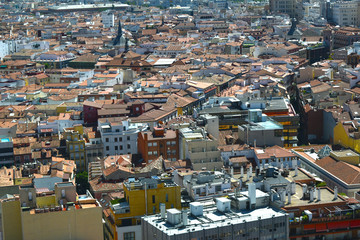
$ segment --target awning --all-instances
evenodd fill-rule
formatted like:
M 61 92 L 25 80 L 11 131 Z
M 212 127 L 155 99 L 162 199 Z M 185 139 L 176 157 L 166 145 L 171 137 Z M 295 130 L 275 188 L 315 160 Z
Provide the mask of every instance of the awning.
M 304 225 L 303 229 L 304 227 L 304 231 L 307 230 L 315 230 L 315 224 L 307 224 L 309 225 Z
M 326 223 L 318 223 L 320 224 L 316 224 L 316 232 L 322 232 L 327 231 L 327 227 Z
M 350 226 L 351 228 L 355 228 L 360 227 L 360 220 L 354 220 L 350 222 Z
M 349 227 L 349 221 L 342 221 L 338 222 L 330 222 L 326 225 L 328 225 L 328 229 L 330 230 L 337 229 L 345 229 Z

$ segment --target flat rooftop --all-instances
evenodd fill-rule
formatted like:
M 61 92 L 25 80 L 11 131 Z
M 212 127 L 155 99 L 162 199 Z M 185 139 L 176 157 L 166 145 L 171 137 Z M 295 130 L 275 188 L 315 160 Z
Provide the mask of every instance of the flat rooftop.
M 144 218 L 147 222 L 157 228 L 162 230 L 166 235 L 175 235 L 188 233 L 189 231 L 193 232 L 202 231 L 228 226 L 231 224 L 242 224 L 243 221 L 250 222 L 254 222 L 259 220 L 259 216 L 262 219 L 270 219 L 274 217 L 283 217 L 287 214 L 269 207 L 265 208 L 261 208 L 250 211 L 234 211 L 232 208 L 232 211 L 225 214 L 218 211 L 215 204 L 209 205 L 205 203 L 203 207 L 204 208 L 202 216 L 195 217 L 188 213 L 188 226 L 177 227 L 167 222 L 166 223 L 166 219 L 161 219 L 160 214 L 148 216 Z
M 296 192 L 291 198 L 291 204 L 287 204 L 287 200 L 285 207 L 290 207 L 303 206 L 317 204 L 325 204 L 339 202 L 344 202 L 346 201 L 339 197 L 335 200 L 334 199 L 334 193 L 327 188 L 319 188 L 320 190 L 321 195 L 321 199 L 319 202 L 317 199 L 317 192 L 314 196 L 314 200 L 315 201 L 311 202 L 308 200 L 302 200 L 302 187 L 300 184 L 296 184 Z

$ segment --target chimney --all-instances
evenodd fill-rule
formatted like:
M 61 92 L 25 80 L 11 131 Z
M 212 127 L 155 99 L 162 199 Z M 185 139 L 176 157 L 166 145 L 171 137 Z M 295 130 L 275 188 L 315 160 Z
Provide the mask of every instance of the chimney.
M 291 203 L 291 191 L 288 191 L 287 195 L 288 193 L 288 205 L 292 204 Z
M 321 201 L 321 192 L 320 188 L 317 188 L 317 200 L 318 202 Z
M 239 179 L 239 191 L 241 191 L 242 187 L 242 179 Z
M 234 170 L 232 166 L 231 167 L 230 172 L 232 178 L 234 175 Z
M 256 187 L 255 183 L 249 183 L 248 186 L 248 194 L 250 201 L 250 206 L 255 205 L 256 203 Z M 252 207 L 251 208 L 252 210 Z
M 335 201 L 338 197 L 338 188 L 336 185 L 334 188 L 334 199 Z
M 310 202 L 313 202 L 314 200 L 314 190 L 312 189 L 309 190 L 310 196 Z
M 297 176 L 298 174 L 298 166 L 296 164 L 295 169 L 295 175 L 293 176 Z
M 166 218 L 166 207 L 165 203 L 160 203 L 160 206 L 161 218 L 164 219 Z
M 248 168 L 247 170 L 247 181 L 251 180 L 250 179 L 250 172 Z
M 186 210 L 185 209 L 182 213 L 183 223 L 184 226 L 187 226 L 188 224 L 188 215 Z
M 280 167 L 281 171 L 285 170 L 284 169 L 284 166 L 282 161 Z
M 296 192 L 296 183 L 295 182 L 291 182 L 291 194 L 295 194 Z
M 250 173 L 251 178 L 252 176 L 253 168 L 251 164 L 249 169 Z
M 281 197 L 281 201 L 285 203 L 286 193 L 285 189 L 283 192 L 282 190 L 280 197 Z
M 307 191 L 307 185 L 306 184 L 302 184 L 303 195 L 303 199 Z
M 241 178 L 245 177 L 244 176 L 244 168 L 245 167 L 241 166 Z

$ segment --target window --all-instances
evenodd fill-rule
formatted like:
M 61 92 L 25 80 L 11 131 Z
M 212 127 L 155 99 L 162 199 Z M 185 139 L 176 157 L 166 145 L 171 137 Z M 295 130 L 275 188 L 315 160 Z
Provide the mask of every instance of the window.
M 149 151 L 148 154 L 149 156 L 152 155 L 152 151 Z
M 169 141 L 165 144 L 168 146 L 172 145 L 171 144 L 171 142 Z
M 106 138 L 105 141 L 108 142 L 109 142 L 109 138 Z
M 127 149 L 130 149 L 131 148 L 130 144 L 127 144 Z
M 130 136 L 127 136 L 127 140 L 130 141 Z
M 176 145 L 176 141 L 173 141 L 171 142 L 173 146 Z
M 154 142 L 153 145 L 155 148 L 157 146 L 157 142 Z
M 122 141 L 122 137 L 119 137 L 119 141 L 121 142 Z
M 148 144 L 148 147 L 152 147 L 152 143 L 150 141 Z
M 118 138 L 114 138 L 114 141 L 117 142 L 118 142 Z
M 168 194 L 166 194 L 166 202 L 168 202 Z
M 157 151 L 154 151 L 153 154 L 156 155 L 158 154 Z
M 114 150 L 115 149 L 116 152 L 118 150 L 118 146 L 115 146 Z
M 123 234 L 123 239 L 126 240 L 135 240 L 135 232 L 128 232 Z
M 109 151 L 109 146 L 106 146 L 106 151 Z
M 123 146 L 122 145 L 119 146 L 121 151 L 122 149 L 123 151 Z
M 155 203 L 155 195 L 152 195 L 152 203 Z
M 116 129 L 115 132 L 119 132 L 119 129 Z
M 157 213 L 156 212 L 156 206 L 153 206 L 153 214 Z

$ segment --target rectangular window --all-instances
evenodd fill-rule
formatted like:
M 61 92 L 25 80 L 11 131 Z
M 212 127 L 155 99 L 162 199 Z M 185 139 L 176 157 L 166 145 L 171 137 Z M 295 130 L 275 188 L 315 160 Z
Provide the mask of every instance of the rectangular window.
M 152 155 L 152 151 L 149 151 L 148 154 L 150 157 Z
M 106 151 L 109 151 L 109 146 L 106 146 Z
M 122 142 L 122 137 L 119 137 L 119 141 Z
M 153 145 L 155 148 L 157 146 L 157 142 L 154 142 Z
M 155 203 L 155 195 L 152 195 L 152 203 Z
M 114 138 L 114 141 L 117 142 L 118 142 L 118 138 Z
M 173 146 L 176 145 L 176 141 L 173 141 L 171 142 Z
M 168 194 L 166 194 L 166 202 L 168 202 Z
M 148 144 L 148 147 L 152 147 L 152 143 L 150 141 Z
M 106 138 L 106 142 L 109 142 L 109 138 Z
M 118 146 L 116 146 L 114 148 L 116 152 L 118 150 Z
M 127 136 L 127 140 L 130 141 L 130 136 Z
M 126 240 L 135 240 L 135 232 L 128 232 L 123 234 L 123 239 Z
M 156 155 L 158 154 L 157 151 L 153 151 L 153 154 Z
M 171 142 L 169 141 L 165 144 L 168 146 L 172 145 L 171 144 Z
M 123 151 L 123 146 L 122 145 L 119 146 L 121 151 L 122 149 Z
M 130 144 L 127 144 L 127 149 L 130 149 L 131 148 Z

